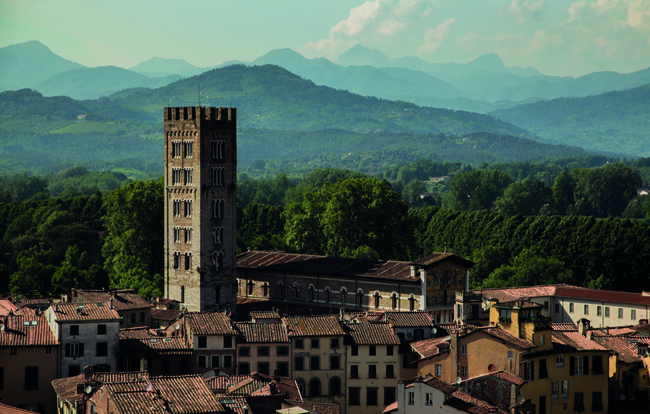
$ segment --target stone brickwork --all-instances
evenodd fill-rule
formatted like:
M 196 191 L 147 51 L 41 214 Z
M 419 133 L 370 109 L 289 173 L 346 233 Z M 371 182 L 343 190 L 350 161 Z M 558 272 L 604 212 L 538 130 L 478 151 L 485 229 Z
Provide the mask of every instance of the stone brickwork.
M 210 311 L 227 308 L 236 309 L 236 169 L 237 157 L 236 134 L 236 108 L 194 107 L 164 108 L 165 159 L 165 298 L 177 300 L 190 311 Z

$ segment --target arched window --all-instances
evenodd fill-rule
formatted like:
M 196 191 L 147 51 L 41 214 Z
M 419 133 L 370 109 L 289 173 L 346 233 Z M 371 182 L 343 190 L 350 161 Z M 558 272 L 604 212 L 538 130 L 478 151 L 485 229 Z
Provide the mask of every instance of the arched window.
M 212 203 L 212 217 L 215 218 L 221 218 L 223 214 L 224 208 L 224 200 L 213 200 Z
M 394 310 L 397 309 L 397 295 L 394 291 L 391 296 L 392 305 L 392 309 Z
M 215 301 L 217 308 L 220 304 L 221 300 L 221 287 L 219 286 L 218 285 L 215 289 Z
M 219 270 L 223 265 L 223 258 L 224 254 L 223 251 L 214 251 L 212 257 L 213 265 L 215 270 Z
M 223 227 L 213 227 L 212 229 L 213 241 L 213 245 L 217 245 L 222 243 L 222 237 Z
M 356 303 L 357 307 L 362 307 L 363 305 L 363 290 L 359 288 L 356 294 Z
M 294 300 L 298 300 L 298 294 L 299 290 L 298 285 L 296 282 L 294 282 L 292 288 L 292 289 L 294 293 Z
M 332 377 L 329 382 L 329 395 L 332 396 L 340 395 L 341 393 L 341 382 L 340 378 L 336 377 Z
M 316 397 L 321 395 L 321 383 L 319 379 L 315 377 L 309 380 L 309 396 L 312 397 Z
M 305 394 L 306 389 L 306 385 L 304 379 L 300 378 L 296 378 L 296 383 L 300 392 L 300 394 L 304 396 Z
M 253 294 L 254 284 L 252 280 L 249 280 L 247 283 L 248 291 L 248 295 L 252 295 Z
M 328 303 L 330 302 L 330 289 L 329 287 L 325 287 L 324 291 L 325 297 L 325 302 Z
M 377 291 L 375 291 L 374 296 L 375 308 L 379 308 L 380 306 L 380 299 L 381 297 L 379 292 Z
M 281 281 L 279 281 L 277 285 L 278 289 L 278 296 L 280 299 L 284 299 L 284 283 Z
M 182 303 L 183 303 L 185 302 L 184 298 L 185 300 L 185 290 L 184 286 L 181 286 L 180 301 Z
M 180 252 L 174 252 L 173 255 L 173 267 L 174 269 L 178 269 L 180 268 L 181 254 Z
M 415 299 L 413 294 L 410 294 L 409 299 L 409 307 L 410 311 L 414 311 L 415 309 Z
M 346 303 L 347 290 L 345 288 L 341 288 L 340 292 L 341 298 L 341 304 L 343 305 L 347 304 Z
M 263 295 L 264 297 L 268 296 L 268 287 L 269 287 L 268 283 L 265 282 L 262 287 L 263 291 Z
M 309 301 L 312 302 L 315 300 L 315 289 L 313 285 L 310 285 L 308 289 L 309 293 Z
M 190 270 L 192 265 L 191 262 L 192 256 L 191 252 L 186 252 L 185 255 L 185 270 Z

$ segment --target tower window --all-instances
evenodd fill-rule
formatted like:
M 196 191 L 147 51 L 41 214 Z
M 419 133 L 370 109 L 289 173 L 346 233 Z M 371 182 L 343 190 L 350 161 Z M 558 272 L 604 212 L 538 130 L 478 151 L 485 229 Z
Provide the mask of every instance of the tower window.
M 324 290 L 325 298 L 325 302 L 328 303 L 330 302 L 330 288 L 328 287 L 327 286 Z
M 391 296 L 392 305 L 392 309 L 397 309 L 397 294 L 395 293 L 394 292 Z
M 221 251 L 217 252 L 214 252 L 212 256 L 213 262 L 213 263 L 215 270 L 219 270 L 223 265 L 223 257 L 224 253 Z
M 172 185 L 182 185 L 182 169 L 178 168 L 174 168 L 173 170 L 172 168 Z
M 223 186 L 224 184 L 224 168 L 218 167 L 220 168 L 212 168 L 212 186 Z
M 184 171 L 184 176 L 185 174 L 184 181 L 185 185 L 192 185 L 193 183 L 193 169 L 191 168 L 186 168 Z
M 184 229 L 185 237 L 185 243 L 191 243 L 192 241 L 192 229 L 191 227 L 187 227 Z
M 173 257 L 173 268 L 175 269 L 179 269 L 180 267 L 180 256 L 181 256 L 180 252 L 174 252 Z
M 191 217 L 192 215 L 192 200 L 184 200 L 184 216 L 187 217 Z
M 211 141 L 212 158 L 215 159 L 221 159 L 223 158 L 225 141 Z
M 181 158 L 181 142 L 179 141 L 173 141 L 172 144 L 172 157 L 175 158 Z
M 357 292 L 356 297 L 357 305 L 358 307 L 362 307 L 363 305 L 363 292 L 360 288 Z
M 413 295 L 411 294 L 409 298 L 409 307 L 410 311 L 414 311 L 415 309 L 415 299 Z
M 186 252 L 185 255 L 185 270 L 190 270 L 191 268 L 191 266 L 192 256 L 190 252 Z
M 180 217 L 181 215 L 182 209 L 181 204 L 181 200 L 176 199 L 174 200 L 173 201 L 173 213 L 174 217 Z
M 174 242 L 177 243 L 181 243 L 181 228 L 179 227 L 174 227 Z
M 278 285 L 278 297 L 281 299 L 285 298 L 284 297 L 284 283 L 281 281 L 279 281 L 277 287 Z
M 213 229 L 212 227 L 213 239 L 213 244 L 217 245 L 222 243 L 222 234 L 223 228 L 221 227 L 214 227 Z
M 212 205 L 212 214 L 213 218 L 221 218 L 223 214 L 224 208 L 224 200 L 213 200 Z
M 184 157 L 187 158 L 193 158 L 193 141 L 186 141 L 183 143 L 184 151 Z

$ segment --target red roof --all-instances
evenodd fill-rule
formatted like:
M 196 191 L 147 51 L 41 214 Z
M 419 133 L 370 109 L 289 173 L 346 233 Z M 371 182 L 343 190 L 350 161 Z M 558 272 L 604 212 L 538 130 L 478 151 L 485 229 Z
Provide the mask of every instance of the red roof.
M 414 312 L 385 312 L 381 320 L 389 322 L 394 328 L 400 328 L 404 327 L 411 328 L 418 327 L 429 328 L 433 328 L 433 320 L 427 312 L 416 311 Z
M 571 323 L 552 323 L 551 325 L 553 330 L 556 331 L 570 331 L 577 330 L 577 326 L 575 324 Z
M 518 347 L 525 349 L 531 349 L 539 346 L 527 340 L 518 337 L 501 328 L 497 327 L 487 326 L 468 333 L 468 335 L 477 332 L 482 332 L 510 343 Z
M 83 373 L 76 376 L 53 380 L 52 385 L 59 399 L 71 403 L 82 398 L 83 394 L 77 393 L 77 384 L 84 383 L 86 380 Z M 135 371 L 130 372 L 93 373 L 90 379 L 94 381 L 105 382 L 134 382 L 149 378 L 147 372 Z
M 0 347 L 13 346 L 48 346 L 59 345 L 49 327 L 46 319 L 42 316 L 36 316 L 34 312 L 30 310 L 30 312 L 26 312 L 22 315 L 7 316 L 0 319 L 0 323 L 6 321 L 5 330 L 0 332 Z
M 33 414 L 34 412 L 32 411 L 14 407 L 3 403 L 0 403 L 0 414 Z
M 433 377 L 422 382 L 446 394 L 450 394 L 454 393 L 457 389 L 457 388 L 451 385 L 437 379 L 437 378 Z
M 332 315 L 315 315 L 313 316 L 291 316 L 283 317 L 282 319 L 288 330 L 288 336 L 291 337 L 316 336 L 342 336 L 345 334 L 338 321 L 337 317 Z
M 450 337 L 443 337 L 441 338 L 435 338 L 427 339 L 411 343 L 411 348 L 420 355 L 423 359 L 428 358 L 442 354 L 444 352 L 449 351 L 449 343 Z
M 626 363 L 638 363 L 642 362 L 642 356 L 638 355 L 638 348 L 639 344 L 644 344 L 647 348 L 650 344 L 650 337 L 631 337 L 609 336 L 600 336 L 595 339 L 599 344 L 608 349 L 617 353 L 619 359 Z
M 138 295 L 132 290 L 117 290 L 113 299 L 113 307 L 119 311 L 127 310 L 151 308 L 155 306 Z M 81 299 L 83 303 L 92 302 L 109 302 L 112 296 L 109 291 L 99 290 L 76 290 L 77 299 Z
M 121 318 L 117 310 L 110 308 L 109 303 L 86 303 L 82 304 L 68 303 L 60 303 L 51 306 L 50 309 L 52 309 L 57 322 L 62 321 L 68 322 L 79 321 L 120 321 Z
M 350 338 L 355 345 L 399 345 L 400 343 L 399 338 L 388 323 L 378 322 L 369 322 L 364 319 L 366 318 L 358 318 L 359 323 L 355 323 L 352 321 L 345 324 L 345 328 L 348 333 Z
M 155 320 L 171 321 L 177 318 L 181 315 L 182 311 L 175 309 L 151 309 L 151 318 Z
M 391 413 L 389 412 L 397 411 L 398 409 L 398 404 L 396 400 L 395 402 L 386 407 L 387 408 L 382 411 L 382 414 Z
M 588 339 L 576 331 L 553 331 L 552 336 L 552 343 L 570 347 L 577 351 L 606 351 L 607 349 L 597 343 L 596 341 Z
M 471 292 L 482 294 L 484 297 L 497 299 L 501 302 L 505 302 L 525 298 L 550 297 L 551 296 L 580 299 L 607 302 L 644 305 L 650 305 L 650 296 L 646 296 L 641 293 L 636 293 L 613 291 L 590 289 L 577 286 L 562 284 L 548 285 L 528 287 L 514 287 L 490 289 L 480 289 L 474 290 Z
M 18 308 L 9 300 L 3 299 L 5 300 L 0 300 L 0 316 L 5 316 L 18 310 Z
M 522 309 L 539 308 L 543 308 L 543 305 L 527 300 L 523 299 L 514 300 L 505 302 L 499 302 L 495 307 L 504 308 Z
M 275 311 L 250 311 L 249 315 L 251 319 L 280 319 L 281 317 L 279 313 Z
M 185 314 L 187 322 L 194 335 L 238 335 L 238 333 L 232 326 L 230 318 L 221 312 L 189 312 Z
M 287 379 L 275 379 L 270 376 L 255 372 L 249 375 L 216 376 L 206 380 L 206 384 L 215 393 L 224 393 L 230 395 L 252 395 L 257 396 L 285 394 L 288 399 L 301 399 L 301 397 L 295 380 Z
M 463 382 L 470 381 L 485 377 L 492 376 L 502 379 L 515 385 L 524 385 L 527 381 L 522 378 L 501 370 L 501 371 L 492 372 L 484 374 L 482 374 L 463 380 Z
M 301 408 L 309 411 L 314 414 L 341 414 L 341 408 L 339 404 L 327 403 L 315 403 L 303 401 L 288 401 L 283 404 L 283 408 L 288 408 L 292 406 Z
M 240 332 L 239 341 L 241 343 L 288 343 L 290 342 L 285 324 L 279 323 L 264 323 L 242 322 L 235 322 L 235 329 Z

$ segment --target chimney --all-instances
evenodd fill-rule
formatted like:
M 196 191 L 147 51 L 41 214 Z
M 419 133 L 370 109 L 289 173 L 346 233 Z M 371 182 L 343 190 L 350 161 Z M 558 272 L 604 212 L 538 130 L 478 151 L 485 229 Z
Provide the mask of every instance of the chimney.
M 113 302 L 113 298 L 112 296 L 109 300 L 109 307 L 110 309 L 114 309 Z
M 83 383 L 78 383 L 76 389 L 76 393 L 79 394 L 83 394 L 85 390 L 85 384 Z
M 648 323 L 648 319 L 640 319 L 639 321 L 639 325 L 647 325 Z
M 117 294 L 117 289 L 111 289 L 110 288 L 109 293 L 112 298 L 115 298 Z
M 585 336 L 590 327 L 590 322 L 587 318 L 583 318 L 578 321 L 578 331 L 580 335 Z
M 71 301 L 74 302 L 74 300 L 77 296 L 77 292 L 76 288 L 71 288 Z
M 415 278 L 416 276 L 417 271 L 419 270 L 417 266 L 413 266 L 413 264 L 410 268 L 410 277 Z
M 84 377 L 86 380 L 90 380 L 93 374 L 93 370 L 92 366 L 88 365 L 84 367 Z

